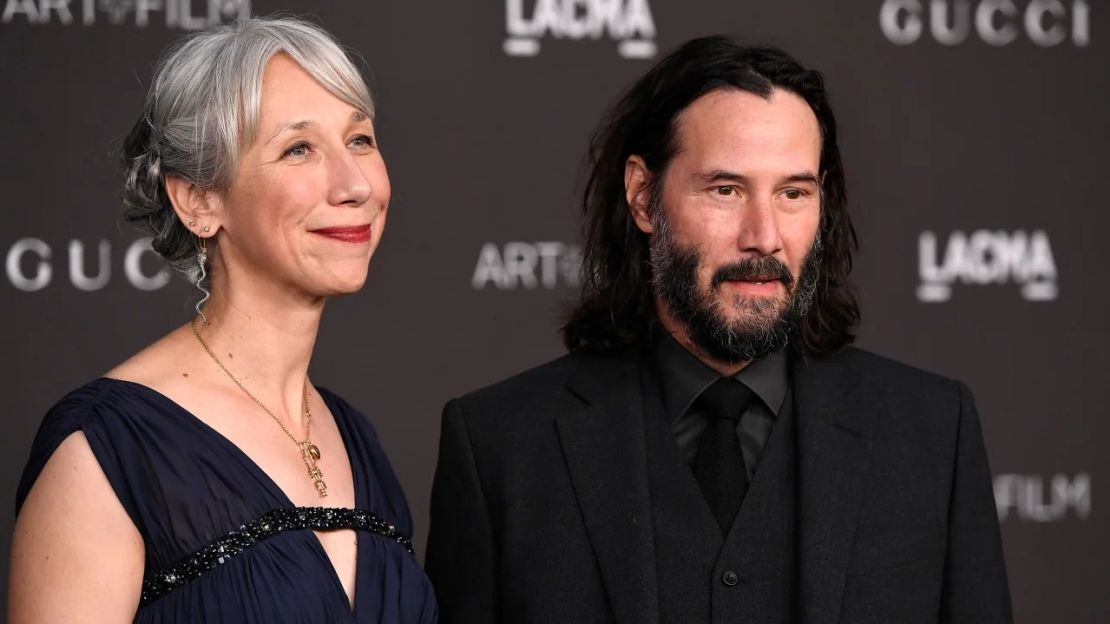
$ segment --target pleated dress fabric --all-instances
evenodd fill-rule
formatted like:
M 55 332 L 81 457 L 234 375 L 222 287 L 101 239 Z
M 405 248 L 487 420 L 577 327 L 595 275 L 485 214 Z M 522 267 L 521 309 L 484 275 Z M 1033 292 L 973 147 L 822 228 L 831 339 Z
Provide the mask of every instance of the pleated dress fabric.
M 102 377 L 68 394 L 48 412 L 38 432 L 17 493 L 17 512 L 51 454 L 69 434 L 82 431 L 116 494 L 145 541 L 147 574 L 173 568 L 214 542 L 278 509 L 297 509 L 276 484 L 238 447 L 173 401 L 147 386 Z M 145 623 L 327 623 L 430 624 L 439 620 L 433 589 L 415 557 L 398 540 L 368 531 L 358 531 L 356 590 L 353 608 L 321 543 L 309 528 L 280 532 L 226 558 L 226 562 L 141 605 L 133 621 Z M 405 497 L 369 421 L 335 394 L 317 388 L 336 420 L 351 462 L 357 508 L 374 513 L 406 536 L 412 536 L 412 522 Z

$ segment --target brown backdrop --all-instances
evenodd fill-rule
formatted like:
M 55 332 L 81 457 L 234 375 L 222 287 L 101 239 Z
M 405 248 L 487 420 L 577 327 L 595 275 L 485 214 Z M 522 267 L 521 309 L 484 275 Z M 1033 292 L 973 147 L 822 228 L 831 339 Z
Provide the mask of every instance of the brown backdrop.
M 120 180 L 113 153 L 136 114 L 159 50 L 184 32 L 246 12 L 310 14 L 365 57 L 373 72 L 379 103 L 378 129 L 395 190 L 390 224 L 363 293 L 328 304 L 312 375 L 362 409 L 376 425 L 408 494 L 422 546 L 441 406 L 449 398 L 560 354 L 557 316 L 575 289 L 576 193 L 587 136 L 607 103 L 664 52 L 690 37 L 722 31 L 781 46 L 826 73 L 840 121 L 850 192 L 863 247 L 855 275 L 865 303 L 861 345 L 968 382 L 976 392 L 991 457 L 1016 611 L 1020 622 L 1110 622 L 1104 575 L 1110 539 L 1097 514 L 1110 465 L 1097 446 L 1108 437 L 1107 267 L 1107 174 L 1110 7 L 1098 0 L 875 0 L 860 2 L 781 0 L 494 0 L 483 2 L 372 2 L 192 0 L 0 0 L 0 111 L 3 127 L 0 311 L 0 380 L 6 429 L 0 447 L 0 499 L 10 502 L 34 432 L 44 411 L 67 391 L 96 376 L 189 317 L 194 295 L 178 277 L 167 281 L 137 234 L 120 225 Z M 0 581 L 5 580 L 12 512 L 0 515 Z

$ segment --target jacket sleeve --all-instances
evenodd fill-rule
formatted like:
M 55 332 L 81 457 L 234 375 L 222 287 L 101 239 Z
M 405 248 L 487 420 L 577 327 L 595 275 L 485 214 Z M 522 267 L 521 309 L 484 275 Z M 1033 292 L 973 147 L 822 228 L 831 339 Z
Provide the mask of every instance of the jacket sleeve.
M 954 472 L 948 515 L 948 540 L 940 621 L 946 624 L 961 623 L 991 624 L 1013 622 L 1011 604 L 991 477 L 979 419 L 970 390 L 960 382 L 959 387 L 960 415 Z
M 499 600 L 496 580 L 494 547 L 488 511 L 478 474 L 475 458 L 460 403 L 457 399 L 446 404 L 443 415 L 438 460 L 431 493 L 430 527 L 427 547 L 426 570 L 435 588 L 443 624 L 482 624 L 499 622 Z

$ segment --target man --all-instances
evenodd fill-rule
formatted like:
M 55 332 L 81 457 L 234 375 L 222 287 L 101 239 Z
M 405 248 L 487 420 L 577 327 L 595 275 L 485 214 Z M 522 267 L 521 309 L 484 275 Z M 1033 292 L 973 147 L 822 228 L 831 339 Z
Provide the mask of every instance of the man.
M 1010 604 L 988 466 L 975 407 L 966 386 L 847 346 L 860 314 L 847 282 L 856 238 L 848 215 L 835 123 L 820 77 L 778 50 L 744 48 L 723 37 L 692 40 L 658 64 L 623 97 L 595 136 L 585 203 L 584 295 L 563 330 L 570 355 L 449 403 L 445 410 L 426 563 L 447 622 L 564 623 L 837 622 L 1010 622 Z

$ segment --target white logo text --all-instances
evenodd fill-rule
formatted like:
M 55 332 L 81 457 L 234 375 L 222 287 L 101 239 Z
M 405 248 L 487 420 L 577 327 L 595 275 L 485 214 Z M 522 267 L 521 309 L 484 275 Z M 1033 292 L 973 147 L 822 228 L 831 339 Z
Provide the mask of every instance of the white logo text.
M 994 479 L 994 493 L 999 520 L 1005 520 L 1013 514 L 1019 520 L 1044 523 L 1062 520 L 1070 513 L 1077 519 L 1087 519 L 1091 513 L 1091 479 L 1088 473 L 1080 473 L 1072 477 L 1062 474 L 1053 475 L 1048 481 L 1038 475 L 1023 475 L 1009 474 L 997 475 Z
M 579 286 L 579 270 L 581 262 L 581 254 L 578 246 L 559 242 L 508 242 L 502 248 L 494 243 L 487 243 L 481 248 L 472 278 L 472 285 L 475 290 L 481 290 L 491 284 L 500 290 L 510 290 L 518 288 L 533 289 L 540 288 L 550 290 L 562 286 L 575 287 Z
M 104 19 L 115 26 L 131 22 L 138 27 L 147 27 L 159 13 L 164 14 L 164 22 L 167 29 L 200 30 L 230 19 L 251 17 L 251 0 L 210 0 L 199 2 L 192 0 L 3 0 L 4 8 L 0 16 L 0 23 L 11 23 L 25 19 L 29 24 L 38 25 L 56 24 L 67 25 L 77 24 L 91 26 Z M 194 4 L 198 4 L 202 7 L 194 11 Z
M 540 39 L 546 35 L 574 40 L 599 39 L 604 35 L 619 41 L 618 52 L 623 58 L 650 58 L 656 54 L 654 21 L 647 0 L 534 0 L 531 12 L 525 12 L 525 0 L 506 0 L 506 16 L 508 37 L 502 46 L 508 56 L 534 56 L 540 53 Z
M 936 234 L 926 231 L 919 236 L 919 276 L 921 281 L 917 289 L 917 298 L 924 302 L 941 302 L 949 300 L 952 294 L 952 285 L 956 282 L 975 285 L 1020 283 L 1023 298 L 1030 301 L 1049 301 L 1057 298 L 1057 270 L 1047 234 L 1039 229 L 1031 233 L 979 230 L 969 235 L 957 230 L 949 236 L 946 247 L 941 254 Z
M 992 46 L 1004 46 L 1014 42 L 1023 36 L 1036 45 L 1042 47 L 1058 46 L 1069 40 L 1076 47 L 1087 47 L 1090 42 L 1090 8 L 1086 0 L 1073 0 L 1069 6 L 1061 0 L 1029 0 L 1023 8 L 1014 0 L 980 0 L 973 10 L 969 0 L 885 0 L 880 9 L 879 20 L 882 31 L 888 40 L 899 45 L 908 45 L 919 41 L 926 33 L 941 45 L 952 46 L 966 42 L 973 32 L 982 41 Z
M 5 260 L 6 275 L 12 286 L 21 291 L 30 292 L 42 290 L 51 284 L 54 274 L 54 252 L 46 242 L 37 238 L 24 238 L 15 242 L 8 251 Z M 67 250 L 67 262 L 69 282 L 76 288 L 83 291 L 96 291 L 105 287 L 110 281 L 112 269 L 112 256 L 111 245 L 108 240 L 100 240 L 94 250 L 89 250 L 83 242 L 75 239 L 69 242 Z M 139 290 L 152 291 L 163 287 L 170 281 L 170 270 L 159 263 L 159 269 L 152 273 L 145 272 L 142 265 L 143 256 L 147 254 L 156 255 L 151 246 L 152 239 L 148 237 L 133 241 L 127 248 L 123 257 L 123 272 L 130 284 Z M 89 270 L 90 255 L 93 262 L 93 270 Z

